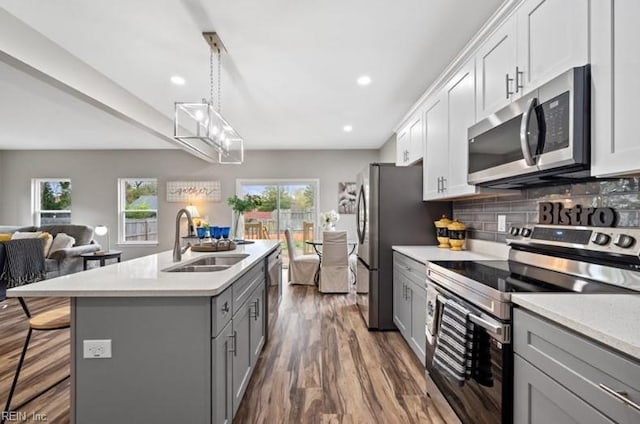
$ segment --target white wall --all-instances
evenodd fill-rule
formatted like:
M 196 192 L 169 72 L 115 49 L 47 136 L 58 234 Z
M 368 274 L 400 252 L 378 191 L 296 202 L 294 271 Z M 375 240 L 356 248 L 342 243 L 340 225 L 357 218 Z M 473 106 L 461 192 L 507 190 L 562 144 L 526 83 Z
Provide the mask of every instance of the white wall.
M 379 161 L 383 163 L 385 162 L 394 163 L 396 162 L 396 137 L 395 132 L 383 145 L 379 150 Z
M 186 204 L 166 202 L 166 182 L 173 180 L 220 180 L 222 184 L 222 203 L 195 203 L 202 216 L 208 215 L 212 224 L 231 225 L 231 211 L 224 200 L 235 193 L 235 180 L 256 178 L 281 179 L 317 178 L 320 182 L 320 211 L 337 209 L 338 181 L 355 181 L 356 174 L 369 163 L 378 161 L 379 154 L 377 150 L 301 151 L 247 151 L 244 165 L 211 165 L 181 151 L 134 150 L 130 151 L 89 151 L 3 151 L 0 157 L 0 181 L 3 188 L 0 206 L 0 225 L 31 225 L 30 202 L 31 177 L 70 177 L 72 181 L 72 222 L 91 225 L 106 224 L 111 232 L 112 249 L 117 241 L 117 179 L 124 177 L 156 177 L 159 182 L 159 226 L 161 230 L 159 246 L 145 247 L 122 247 L 124 258 L 131 258 L 172 248 L 175 228 L 175 213 Z M 348 230 L 349 237 L 355 239 L 355 215 L 343 215 L 336 228 Z

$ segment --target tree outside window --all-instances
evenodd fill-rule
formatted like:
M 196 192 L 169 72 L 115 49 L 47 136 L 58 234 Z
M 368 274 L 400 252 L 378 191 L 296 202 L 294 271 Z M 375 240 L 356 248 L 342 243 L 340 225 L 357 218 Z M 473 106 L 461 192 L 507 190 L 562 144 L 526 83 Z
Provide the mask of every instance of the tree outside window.
M 153 243 L 154 244 L 158 242 L 158 218 L 157 220 L 158 206 L 157 179 L 145 179 L 131 178 L 129 179 L 119 179 L 119 206 L 120 212 L 119 239 L 120 243 L 141 244 Z
M 71 206 L 72 202 L 71 193 L 72 187 L 70 179 L 64 178 L 58 178 L 54 179 L 32 179 L 33 208 L 35 225 L 60 224 L 71 224 Z

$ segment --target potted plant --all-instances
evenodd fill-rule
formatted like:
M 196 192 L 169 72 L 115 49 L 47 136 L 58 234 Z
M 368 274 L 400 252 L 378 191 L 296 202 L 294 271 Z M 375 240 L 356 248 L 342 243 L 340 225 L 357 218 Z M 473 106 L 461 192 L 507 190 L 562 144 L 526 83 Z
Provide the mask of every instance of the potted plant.
M 247 195 L 243 198 L 239 198 L 237 194 L 227 199 L 227 204 L 231 207 L 234 212 L 233 237 L 237 240 L 242 238 L 240 232 L 243 228 L 239 225 L 241 216 L 246 212 L 254 210 L 262 204 L 261 196 L 255 195 Z

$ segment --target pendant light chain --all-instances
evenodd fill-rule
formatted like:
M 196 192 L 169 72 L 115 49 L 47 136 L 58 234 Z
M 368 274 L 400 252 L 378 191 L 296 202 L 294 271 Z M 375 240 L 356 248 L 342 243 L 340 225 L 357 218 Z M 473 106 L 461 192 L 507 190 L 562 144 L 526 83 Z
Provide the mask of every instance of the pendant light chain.
M 213 47 L 210 47 L 210 97 L 209 102 L 212 106 L 213 102 L 214 79 L 213 72 Z
M 218 69 L 218 99 L 217 97 L 218 103 L 217 108 L 218 113 L 221 113 L 221 61 L 221 53 L 219 47 L 217 51 Z

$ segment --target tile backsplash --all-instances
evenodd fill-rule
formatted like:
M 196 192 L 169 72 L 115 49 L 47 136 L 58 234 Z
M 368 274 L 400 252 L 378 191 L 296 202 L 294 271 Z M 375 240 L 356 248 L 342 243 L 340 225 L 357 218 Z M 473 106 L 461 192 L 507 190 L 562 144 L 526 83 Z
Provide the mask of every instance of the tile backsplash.
M 538 223 L 538 202 L 559 202 L 568 207 L 578 204 L 588 207 L 612 207 L 618 212 L 618 227 L 636 227 L 640 225 L 640 177 L 632 178 L 610 179 L 585 182 L 577 184 L 529 188 L 516 193 L 512 196 L 491 197 L 453 202 L 453 217 L 467 224 L 467 238 L 504 242 L 506 233 L 498 232 L 497 215 L 506 215 L 507 230 L 512 226 L 534 225 Z

